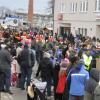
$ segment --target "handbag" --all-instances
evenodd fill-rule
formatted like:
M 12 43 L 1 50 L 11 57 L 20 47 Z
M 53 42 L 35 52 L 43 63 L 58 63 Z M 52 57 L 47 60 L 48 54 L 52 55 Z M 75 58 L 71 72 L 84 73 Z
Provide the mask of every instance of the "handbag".
M 32 85 L 28 86 L 27 94 L 28 94 L 30 98 L 34 98 L 34 91 L 32 86 L 30 86 Z

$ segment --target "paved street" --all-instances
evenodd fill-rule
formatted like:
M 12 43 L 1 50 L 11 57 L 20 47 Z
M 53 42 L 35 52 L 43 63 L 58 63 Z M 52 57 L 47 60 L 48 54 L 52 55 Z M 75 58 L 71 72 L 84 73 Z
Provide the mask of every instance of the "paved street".
M 27 98 L 26 91 L 23 91 L 17 88 L 13 88 L 11 89 L 13 93 L 13 95 L 11 95 L 7 93 L 0 93 L 0 98 L 1 96 L 0 100 L 27 100 Z M 53 94 L 51 97 L 51 100 L 54 100 Z M 50 99 L 49 98 L 49 100 L 50 100 Z
M 0 95 L 1 95 L 1 97 L 0 100 L 27 100 L 26 91 L 23 91 L 17 88 L 19 88 L 11 87 L 11 90 L 13 92 L 13 95 L 10 95 L 6 93 L 1 93 Z M 34 74 L 36 74 L 36 72 L 38 67 L 37 67 L 37 62 L 35 64 L 34 68 L 33 67 L 32 80 L 34 78 Z M 52 98 L 51 100 L 53 100 Z M 53 98 L 53 97 L 52 97 Z
M 13 95 L 10 95 L 6 93 L 1 93 L 1 97 L 0 100 L 27 100 L 26 92 L 25 91 L 21 91 L 20 89 L 13 88 L 11 89 L 13 93 Z
M 1 99 L 0 100 L 27 100 L 26 91 L 23 91 L 17 88 L 13 87 L 14 88 L 11 88 L 12 93 L 13 91 L 13 95 L 10 95 L 6 93 L 1 93 Z M 35 63 L 35 65 L 33 69 L 32 78 L 33 79 L 35 72 L 36 74 L 37 67 L 37 63 Z

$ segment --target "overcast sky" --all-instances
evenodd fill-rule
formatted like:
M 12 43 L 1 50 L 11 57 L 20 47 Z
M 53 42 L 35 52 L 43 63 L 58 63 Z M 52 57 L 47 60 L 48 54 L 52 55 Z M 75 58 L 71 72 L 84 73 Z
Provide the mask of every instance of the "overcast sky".
M 28 0 L 0 0 L 0 6 L 4 6 L 14 10 L 20 8 L 25 9 L 27 12 L 28 4 Z M 48 0 L 34 0 L 34 12 L 39 13 L 45 13 L 46 11 L 46 9 L 48 4 Z

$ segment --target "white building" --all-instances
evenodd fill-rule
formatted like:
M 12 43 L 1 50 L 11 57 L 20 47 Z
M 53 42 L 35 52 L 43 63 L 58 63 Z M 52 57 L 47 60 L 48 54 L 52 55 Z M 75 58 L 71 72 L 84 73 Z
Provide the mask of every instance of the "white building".
M 18 9 L 14 11 L 12 11 L 4 7 L 0 7 L 0 24 L 2 24 L 2 26 L 6 26 L 6 27 L 10 25 L 11 26 L 22 26 L 21 29 L 23 26 L 29 28 L 27 26 L 29 25 L 28 20 L 28 12 L 26 10 L 22 9 Z M 45 27 L 52 30 L 53 28 L 53 18 L 52 14 L 38 14 L 34 13 L 33 16 L 33 27 L 45 28 L 43 27 Z M 17 24 L 16 21 L 15 20 L 17 20 Z
M 44 14 L 46 15 L 40 14 L 34 14 L 33 19 L 33 26 L 43 28 L 45 27 L 53 29 L 53 16 L 52 15 L 48 15 Z
M 54 32 L 57 32 L 62 34 L 66 32 L 67 33 L 73 32 L 71 33 L 76 34 L 78 34 L 79 33 L 85 35 L 91 36 L 91 37 L 95 36 L 99 38 L 100 38 L 100 0 L 55 0 L 55 4 L 54 19 Z
M 53 16 L 50 14 L 38 14 L 34 13 L 33 16 L 33 27 L 35 27 L 44 28 L 45 27 L 54 29 L 53 28 Z M 21 9 L 20 9 L 16 11 L 16 15 L 22 18 L 24 18 L 22 19 L 28 22 L 27 20 L 28 18 L 27 14 L 28 15 L 26 11 Z

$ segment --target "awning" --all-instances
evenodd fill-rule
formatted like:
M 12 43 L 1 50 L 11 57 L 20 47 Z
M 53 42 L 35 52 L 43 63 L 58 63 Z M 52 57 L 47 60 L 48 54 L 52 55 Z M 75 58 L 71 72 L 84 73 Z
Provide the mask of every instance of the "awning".
M 53 28 L 46 28 L 49 30 L 53 30 Z

